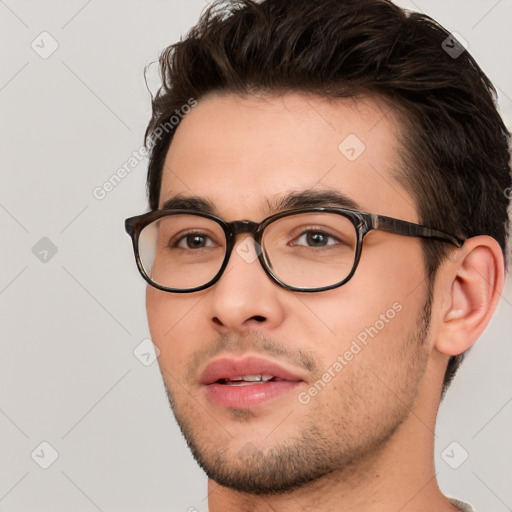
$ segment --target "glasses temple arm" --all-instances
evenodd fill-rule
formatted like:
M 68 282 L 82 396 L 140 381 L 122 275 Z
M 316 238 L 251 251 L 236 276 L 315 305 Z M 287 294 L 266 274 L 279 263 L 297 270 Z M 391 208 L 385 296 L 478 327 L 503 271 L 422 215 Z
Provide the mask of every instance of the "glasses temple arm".
M 464 244 L 464 239 L 455 236 L 448 233 L 421 225 L 402 220 L 374 214 L 369 214 L 370 219 L 366 219 L 371 225 L 371 229 L 375 229 L 382 230 L 406 236 L 426 238 L 427 239 L 435 239 L 450 243 L 459 248 Z

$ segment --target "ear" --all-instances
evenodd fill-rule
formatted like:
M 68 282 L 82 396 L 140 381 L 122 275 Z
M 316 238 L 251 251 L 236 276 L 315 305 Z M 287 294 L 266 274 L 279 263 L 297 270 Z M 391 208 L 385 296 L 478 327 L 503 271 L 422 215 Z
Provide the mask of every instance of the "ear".
M 501 248 L 496 240 L 488 236 L 481 235 L 468 239 L 462 248 L 455 252 L 453 257 L 448 259 L 446 265 L 442 264 L 441 279 L 438 283 L 442 288 L 444 297 L 439 314 L 438 334 L 436 338 L 435 347 L 441 353 L 450 356 L 458 355 L 469 349 L 478 339 L 490 321 L 500 298 L 504 283 L 504 260 Z

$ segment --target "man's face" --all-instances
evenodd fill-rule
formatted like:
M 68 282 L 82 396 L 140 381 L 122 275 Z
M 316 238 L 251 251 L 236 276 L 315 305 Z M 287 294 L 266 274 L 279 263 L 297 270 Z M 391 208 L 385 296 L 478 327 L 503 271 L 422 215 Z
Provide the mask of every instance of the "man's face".
M 318 293 L 291 292 L 276 285 L 265 273 L 258 260 L 246 258 L 239 249 L 250 235 L 240 235 L 222 279 L 206 290 L 187 294 L 168 293 L 147 287 L 147 313 L 153 341 L 160 350 L 159 363 L 174 412 L 194 455 L 210 477 L 221 484 L 254 493 L 283 491 L 332 472 L 353 469 L 375 454 L 409 417 L 420 389 L 430 350 L 425 340 L 428 324 L 427 291 L 420 240 L 373 230 L 365 239 L 361 259 L 354 277 L 342 287 Z M 384 105 L 370 100 L 347 99 L 328 102 L 317 97 L 290 94 L 280 97 L 210 96 L 201 100 L 178 128 L 166 157 L 159 206 L 176 195 L 206 199 L 216 207 L 214 213 L 227 221 L 247 219 L 258 222 L 272 214 L 267 204 L 299 192 L 338 192 L 350 198 L 361 210 L 418 222 L 413 197 L 392 177 L 399 168 L 397 126 Z M 271 382 L 241 382 L 235 378 L 263 374 L 279 378 Z

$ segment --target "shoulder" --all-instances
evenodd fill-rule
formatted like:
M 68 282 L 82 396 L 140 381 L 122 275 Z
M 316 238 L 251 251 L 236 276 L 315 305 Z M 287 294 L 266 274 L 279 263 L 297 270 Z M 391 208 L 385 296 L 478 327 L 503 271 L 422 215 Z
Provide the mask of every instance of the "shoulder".
M 448 498 L 449 501 L 455 506 L 463 512 L 476 512 L 473 507 L 469 504 L 465 502 L 459 500 L 455 498 Z

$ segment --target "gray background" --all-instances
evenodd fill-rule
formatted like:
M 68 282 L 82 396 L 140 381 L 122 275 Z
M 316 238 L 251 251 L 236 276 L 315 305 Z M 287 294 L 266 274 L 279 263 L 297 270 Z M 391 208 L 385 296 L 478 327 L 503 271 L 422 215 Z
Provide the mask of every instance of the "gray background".
M 144 308 L 144 283 L 135 268 L 129 240 L 123 229 L 123 218 L 146 210 L 144 191 L 146 161 L 142 161 L 101 201 L 92 194 L 141 147 L 143 132 L 150 113 L 150 100 L 143 81 L 143 67 L 193 24 L 206 3 L 202 0 L 186 1 L 30 1 L 0 0 L 0 45 L 1 159 L 0 218 L 2 238 L 2 258 L 0 267 L 1 349 L 0 384 L 0 509 L 4 511 L 181 511 L 206 509 L 206 479 L 191 458 L 168 407 L 156 361 L 146 367 L 148 356 L 135 357 L 136 347 L 149 336 Z M 468 358 L 440 409 L 435 455 L 438 478 L 444 492 L 472 502 L 481 511 L 511 511 L 512 395 L 510 360 L 512 353 L 512 286 L 509 278 L 497 315 Z M 511 0 L 401 1 L 401 6 L 426 12 L 469 42 L 469 49 L 499 89 L 501 107 L 510 128 L 512 119 Z M 456 470 L 451 467 L 460 463 L 466 451 L 470 456 Z M 55 52 L 47 56 L 55 40 L 59 44 Z

